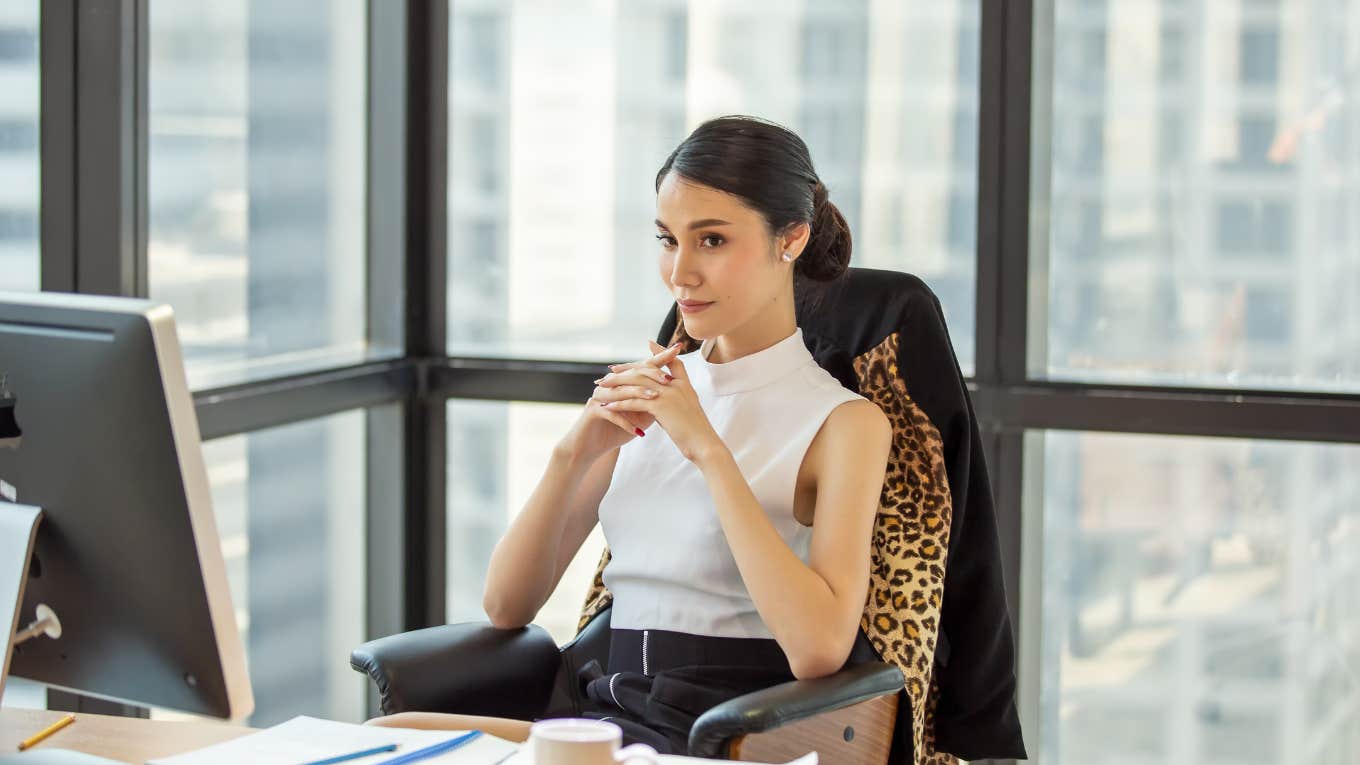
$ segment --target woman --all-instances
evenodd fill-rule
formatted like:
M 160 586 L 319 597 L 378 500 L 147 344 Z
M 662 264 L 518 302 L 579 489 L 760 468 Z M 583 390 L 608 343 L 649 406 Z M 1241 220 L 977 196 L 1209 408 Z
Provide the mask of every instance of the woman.
M 674 150 L 656 176 L 659 275 L 680 306 L 683 331 L 702 345 L 689 353 L 651 343 L 650 357 L 609 367 L 571 430 L 561 439 L 537 488 L 492 553 L 483 602 L 494 627 L 518 628 L 532 621 L 589 533 L 600 522 L 613 556 L 602 577 L 613 596 L 608 668 L 588 665 L 579 685 L 584 716 L 613 720 L 624 730 L 625 743 L 644 742 L 663 752 L 684 754 L 693 719 L 721 701 L 788 680 L 824 676 L 867 657 L 856 640 L 868 589 L 872 530 L 891 446 L 892 425 L 876 404 L 846 388 L 814 361 L 795 322 L 794 275 L 824 282 L 843 276 L 851 259 L 851 232 L 816 175 L 805 142 L 785 128 L 749 117 L 723 117 L 702 124 Z M 479 730 L 523 742 L 531 722 L 496 718 L 412 712 L 372 720 L 375 725 Z

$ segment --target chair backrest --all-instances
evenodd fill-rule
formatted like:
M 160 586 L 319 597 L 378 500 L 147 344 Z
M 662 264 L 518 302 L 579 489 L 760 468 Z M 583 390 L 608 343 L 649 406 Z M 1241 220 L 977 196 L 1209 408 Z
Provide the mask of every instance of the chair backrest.
M 956 699 L 950 694 L 984 692 L 995 699 L 999 684 L 1011 683 L 1007 698 L 1014 698 L 1014 652 L 1004 594 L 995 517 L 973 411 L 936 295 L 919 279 L 903 272 L 851 267 L 845 277 L 822 288 L 800 281 L 795 292 L 797 322 L 815 360 L 846 387 L 876 403 L 893 423 L 894 439 L 874 533 L 869 594 L 860 628 L 882 660 L 900 667 L 905 683 L 893 753 L 910 744 L 917 763 L 936 762 L 935 714 L 974 709 L 976 702 Z M 584 630 L 613 601 L 601 578 L 611 551 L 604 550 L 577 627 Z M 664 345 L 684 339 L 686 352 L 697 349 L 699 343 L 686 333 L 678 307 L 671 308 L 656 339 Z M 952 535 L 964 510 L 969 518 L 963 540 Z M 956 549 L 967 549 L 967 557 L 949 556 Z M 945 588 L 947 567 L 952 587 Z
M 543 716 L 577 717 L 582 710 L 576 708 L 576 700 L 579 696 L 578 671 L 591 660 L 597 660 L 602 668 L 608 666 L 608 656 L 610 645 L 610 623 L 608 606 L 594 613 L 587 624 L 581 626 L 573 639 L 559 647 L 562 659 L 553 681 L 553 688 Z

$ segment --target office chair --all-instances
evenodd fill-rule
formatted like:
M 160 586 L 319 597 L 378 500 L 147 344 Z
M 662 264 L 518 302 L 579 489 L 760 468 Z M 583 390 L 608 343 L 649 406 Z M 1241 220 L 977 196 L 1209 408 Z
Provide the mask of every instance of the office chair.
M 816 749 L 826 763 L 940 765 L 991 756 L 1024 756 L 1014 704 L 1014 651 L 1002 580 L 999 541 L 977 426 L 937 298 L 919 278 L 901 272 L 852 267 L 846 276 L 821 288 L 809 282 L 796 292 L 796 317 L 815 360 L 842 383 L 878 404 L 893 422 L 894 438 L 874 532 L 870 588 L 855 649 L 843 670 L 825 677 L 784 683 L 723 702 L 697 718 L 689 737 L 689 756 L 780 762 Z M 572 687 L 579 669 L 592 659 L 608 661 L 610 596 L 600 577 L 611 555 L 605 548 L 583 608 L 575 638 L 559 647 L 541 626 L 499 631 L 483 621 L 436 626 L 373 640 L 352 651 L 351 667 L 370 675 L 378 688 L 383 712 L 432 711 L 523 719 L 574 715 Z M 683 339 L 686 353 L 697 348 L 673 306 L 656 340 L 664 346 Z

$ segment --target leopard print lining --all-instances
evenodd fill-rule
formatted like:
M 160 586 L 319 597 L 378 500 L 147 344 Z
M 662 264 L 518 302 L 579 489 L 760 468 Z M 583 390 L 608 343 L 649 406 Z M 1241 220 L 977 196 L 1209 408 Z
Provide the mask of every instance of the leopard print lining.
M 853 366 L 860 384 L 860 393 L 880 407 L 893 423 L 894 440 L 875 526 L 870 587 L 860 627 L 884 660 L 902 670 L 913 716 L 914 765 L 958 765 L 957 757 L 934 750 L 934 715 L 938 700 L 938 683 L 932 672 L 952 514 L 952 505 L 940 434 L 921 409 L 912 401 L 897 370 L 898 334 L 894 332 L 878 345 L 854 359 Z M 578 632 L 613 601 L 604 584 L 601 576 L 612 555 L 605 547 L 578 622 Z M 671 341 L 684 340 L 686 353 L 698 346 L 679 323 Z

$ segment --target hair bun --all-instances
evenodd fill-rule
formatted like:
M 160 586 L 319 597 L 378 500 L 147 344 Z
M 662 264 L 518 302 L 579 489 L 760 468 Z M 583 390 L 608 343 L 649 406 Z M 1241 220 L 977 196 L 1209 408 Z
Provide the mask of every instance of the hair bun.
M 828 199 L 828 191 L 825 185 L 818 179 L 813 186 L 813 200 L 814 216 L 816 210 L 820 208 Z
M 802 255 L 797 262 L 797 271 L 811 280 L 821 282 L 831 281 L 841 277 L 847 272 L 851 260 L 852 239 L 848 224 L 835 204 L 829 201 L 826 187 L 819 181 L 814 187 L 814 206 L 811 237 Z

